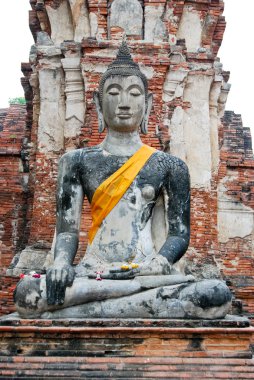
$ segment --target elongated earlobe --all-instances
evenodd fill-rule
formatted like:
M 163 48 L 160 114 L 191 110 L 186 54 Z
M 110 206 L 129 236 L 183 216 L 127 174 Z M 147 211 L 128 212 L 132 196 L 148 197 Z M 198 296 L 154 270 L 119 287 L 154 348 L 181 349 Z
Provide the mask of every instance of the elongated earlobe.
M 99 97 L 99 92 L 97 91 L 95 91 L 93 97 L 94 103 L 95 101 L 96 108 L 98 119 L 98 127 L 99 133 L 101 133 L 103 132 L 105 128 L 105 124 L 101 107 Z
M 143 120 L 142 119 L 141 126 L 141 133 L 146 134 L 147 134 L 148 130 L 148 122 L 150 113 L 152 106 L 152 102 L 153 98 L 152 93 L 149 93 L 147 99 L 147 104 L 146 109 Z

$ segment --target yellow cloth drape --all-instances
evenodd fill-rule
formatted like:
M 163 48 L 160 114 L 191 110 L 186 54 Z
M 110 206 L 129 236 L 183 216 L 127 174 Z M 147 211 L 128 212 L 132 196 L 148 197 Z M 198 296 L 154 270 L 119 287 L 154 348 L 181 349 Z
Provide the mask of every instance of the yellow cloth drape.
M 89 243 L 91 244 L 102 222 L 105 218 L 116 205 L 122 197 L 129 187 L 139 172 L 153 153 L 157 150 L 146 145 L 143 145 L 126 163 L 106 180 L 97 188 L 93 196 L 91 204 L 92 222 L 92 226 L 89 232 L 88 239 L 89 237 Z

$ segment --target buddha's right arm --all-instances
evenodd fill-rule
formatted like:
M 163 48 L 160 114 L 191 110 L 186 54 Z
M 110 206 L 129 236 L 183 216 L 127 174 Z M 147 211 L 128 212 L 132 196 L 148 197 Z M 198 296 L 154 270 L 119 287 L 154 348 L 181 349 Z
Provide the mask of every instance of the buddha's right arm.
M 56 200 L 57 205 L 56 222 L 56 242 L 54 250 L 54 265 L 48 269 L 46 278 L 47 282 L 47 296 L 49 304 L 61 304 L 64 302 L 65 288 L 73 283 L 74 275 L 74 270 L 72 266 L 78 247 L 81 212 L 84 198 L 82 186 L 80 182 L 78 170 L 78 163 L 76 159 L 75 151 L 63 155 L 59 163 Z

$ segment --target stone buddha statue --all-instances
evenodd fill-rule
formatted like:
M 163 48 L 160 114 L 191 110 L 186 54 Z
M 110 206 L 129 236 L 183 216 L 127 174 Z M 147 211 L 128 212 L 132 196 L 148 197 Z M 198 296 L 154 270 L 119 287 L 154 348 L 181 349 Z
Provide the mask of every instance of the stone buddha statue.
M 184 162 L 177 158 L 143 144 L 140 138 L 139 132 L 146 134 L 149 114 L 152 104 L 152 95 L 148 93 L 147 80 L 137 64 L 133 61 L 126 43 L 122 42 L 116 58 L 102 76 L 99 86 L 99 91 L 95 93 L 94 98 L 98 114 L 100 132 L 107 128 L 107 135 L 100 145 L 68 152 L 60 158 L 57 193 L 57 212 L 56 241 L 54 253 L 54 263 L 41 278 L 25 277 L 18 283 L 14 296 L 16 307 L 20 316 L 26 318 L 185 318 L 200 318 L 211 319 L 224 317 L 230 308 L 231 294 L 224 282 L 217 280 L 204 280 L 196 282 L 193 276 L 185 276 L 176 271 L 174 266 L 188 249 L 190 230 L 190 189 L 188 169 Z M 72 266 L 78 247 L 81 211 L 85 195 L 91 204 L 92 218 L 92 226 L 89 232 L 89 244 L 83 259 L 77 266 Z

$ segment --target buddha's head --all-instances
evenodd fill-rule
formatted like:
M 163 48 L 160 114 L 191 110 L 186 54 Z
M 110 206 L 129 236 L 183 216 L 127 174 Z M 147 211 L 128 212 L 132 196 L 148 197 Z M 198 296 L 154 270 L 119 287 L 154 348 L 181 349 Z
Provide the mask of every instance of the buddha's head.
M 152 95 L 148 93 L 148 86 L 146 77 L 141 71 L 138 65 L 132 59 L 127 45 L 124 40 L 119 49 L 116 60 L 111 63 L 106 71 L 101 78 L 99 86 L 99 92 L 96 92 L 94 97 L 98 114 L 99 122 L 99 129 L 101 133 L 106 126 L 111 129 L 123 132 L 132 132 L 141 128 L 142 133 L 147 133 L 147 129 L 148 119 L 152 103 Z

